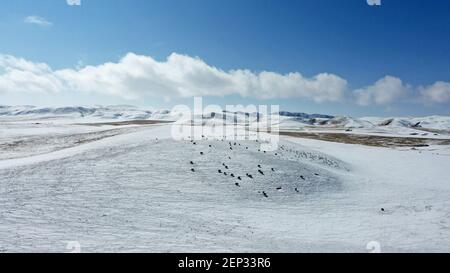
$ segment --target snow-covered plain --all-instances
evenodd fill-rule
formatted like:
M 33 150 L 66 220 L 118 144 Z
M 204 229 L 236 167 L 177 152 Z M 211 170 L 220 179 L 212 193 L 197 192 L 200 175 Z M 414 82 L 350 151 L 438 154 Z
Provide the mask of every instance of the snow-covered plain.
M 184 121 L 173 124 L 122 125 L 106 124 L 95 126 L 96 122 L 139 119 L 178 120 L 181 115 L 167 111 L 144 111 L 128 108 L 82 108 L 46 109 L 23 107 L 1 107 L 0 112 L 0 252 L 66 252 L 67 242 L 78 241 L 83 252 L 206 252 L 213 251 L 254 252 L 366 252 L 368 243 L 376 241 L 384 252 L 450 252 L 450 145 L 439 145 L 417 148 L 405 147 L 381 148 L 281 136 L 277 150 L 263 152 L 260 141 L 225 139 L 202 132 L 200 139 L 174 140 L 171 134 L 172 126 L 188 127 Z M 428 137 L 448 138 L 448 119 L 444 117 L 413 119 L 394 119 L 389 122 L 380 118 L 296 117 L 281 115 L 279 130 L 338 130 L 352 128 L 351 133 L 382 134 L 409 137 L 412 132 L 429 133 Z M 252 122 L 257 123 L 265 119 L 252 116 Z M 203 125 L 217 124 L 213 118 Z M 237 129 L 239 135 L 249 133 L 243 129 Z

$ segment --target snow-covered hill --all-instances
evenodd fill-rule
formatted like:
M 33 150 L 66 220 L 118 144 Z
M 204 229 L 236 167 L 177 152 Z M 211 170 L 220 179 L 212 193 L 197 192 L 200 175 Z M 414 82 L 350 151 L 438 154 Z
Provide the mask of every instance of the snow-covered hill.
M 137 120 L 135 119 L 143 120 L 152 119 L 171 120 L 178 119 L 180 115 L 179 113 L 172 113 L 167 110 L 155 110 L 157 111 L 144 110 L 131 106 L 83 107 L 82 106 L 72 107 L 43 108 L 31 106 L 0 106 L 0 117 L 45 118 L 53 117 L 55 118 L 59 117 L 70 118 L 91 118 L 114 120 Z
M 179 124 L 191 124 L 211 126 L 236 124 L 235 125 L 245 125 L 252 129 L 277 129 L 281 131 L 304 130 L 312 131 L 316 130 L 323 131 L 337 131 L 349 133 L 423 137 L 447 137 L 450 133 L 450 116 L 410 117 L 394 117 L 390 118 L 372 117 L 357 118 L 345 116 L 335 116 L 319 114 L 313 114 L 286 112 L 273 113 L 269 115 L 258 113 L 232 112 L 213 112 L 194 116 L 186 115 L 186 113 L 167 110 L 147 110 L 125 105 L 125 106 L 68 107 L 50 108 L 42 108 L 31 106 L 0 106 L 0 120 L 62 119 L 80 123 L 112 121 L 143 120 L 156 120 L 173 121 Z
M 365 117 L 360 119 L 371 123 L 376 126 L 382 127 L 413 128 L 421 128 L 439 130 L 450 130 L 450 116 L 430 116 L 426 117 L 394 117 L 390 118 L 370 117 Z
M 16 122 L 0 122 L 0 251 L 19 252 L 42 251 L 65 252 L 68 241 L 79 241 L 82 252 L 131 252 L 135 251 L 156 252 L 365 252 L 368 243 L 374 241 L 380 243 L 382 251 L 395 252 L 450 251 L 450 209 L 448 176 L 450 151 L 447 145 L 416 149 L 390 149 L 344 144 L 282 136 L 277 149 L 273 151 L 261 151 L 261 142 L 246 140 L 223 140 L 206 135 L 198 140 L 174 140 L 171 136 L 171 124 L 151 126 L 96 126 L 68 123 L 54 125 L 39 119 Z M 247 133 L 241 129 L 238 134 Z

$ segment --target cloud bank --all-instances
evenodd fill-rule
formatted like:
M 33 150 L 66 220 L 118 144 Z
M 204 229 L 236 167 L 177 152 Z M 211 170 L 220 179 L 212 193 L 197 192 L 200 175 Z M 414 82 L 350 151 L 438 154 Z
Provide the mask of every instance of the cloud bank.
M 8 55 L 0 55 L 0 94 L 13 94 L 17 93 L 36 94 L 56 94 L 64 92 L 92 94 L 99 94 L 131 100 L 153 97 L 176 98 L 184 98 L 194 96 L 219 96 L 238 95 L 257 99 L 300 98 L 307 99 L 318 103 L 327 102 L 341 102 L 353 97 L 354 103 L 364 106 L 371 105 L 388 105 L 410 97 L 414 94 L 419 94 L 421 102 L 442 103 L 450 102 L 450 84 L 441 81 L 429 86 L 415 88 L 407 84 L 403 83 L 401 79 L 391 76 L 386 76 L 369 86 L 352 91 L 348 91 L 348 84 L 346 80 L 336 75 L 328 73 L 321 73 L 312 77 L 306 77 L 298 72 L 283 74 L 268 71 L 256 72 L 244 69 L 240 69 L 225 71 L 210 65 L 199 58 L 173 53 L 165 61 L 159 61 L 147 56 L 129 53 L 117 62 L 110 62 L 98 65 L 54 70 L 47 64 L 34 62 Z
M 440 103 L 445 103 L 450 102 L 450 83 L 439 81 L 434 84 L 426 87 L 421 87 L 420 90 L 422 95 L 425 99 L 425 100 L 429 102 Z
M 310 78 L 304 77 L 298 72 L 283 74 L 265 71 L 257 73 L 242 69 L 225 71 L 209 65 L 200 59 L 174 53 L 164 61 L 158 61 L 150 57 L 129 53 L 117 63 L 107 63 L 96 66 L 88 66 L 77 69 L 52 70 L 47 64 L 33 62 L 11 56 L 0 55 L 0 70 L 4 70 L 0 77 L 0 92 L 36 92 L 40 93 L 65 91 L 98 93 L 117 96 L 127 99 L 135 99 L 145 97 L 160 96 L 179 98 L 194 96 L 223 96 L 237 94 L 242 96 L 264 99 L 297 97 L 310 99 L 317 102 L 332 101 L 339 101 L 343 98 L 347 85 L 347 81 L 333 74 L 322 73 Z
M 363 106 L 372 105 L 385 105 L 390 104 L 402 98 L 407 96 L 408 92 L 411 88 L 410 86 L 404 84 L 401 79 L 394 77 L 390 76 L 386 76 L 379 80 L 372 85 L 361 89 L 355 90 L 354 93 L 356 97 L 356 103 Z

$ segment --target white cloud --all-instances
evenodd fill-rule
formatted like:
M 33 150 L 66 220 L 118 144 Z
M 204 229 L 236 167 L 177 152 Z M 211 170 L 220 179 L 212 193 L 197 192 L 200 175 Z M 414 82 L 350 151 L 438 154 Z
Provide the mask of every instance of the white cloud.
M 422 87 L 421 86 L 420 91 L 425 101 L 428 102 L 443 103 L 450 102 L 450 83 L 441 81 L 439 81 L 434 84 L 426 87 Z
M 262 99 L 291 98 L 305 98 L 317 102 L 338 102 L 343 100 L 348 89 L 346 80 L 333 74 L 322 73 L 310 78 L 304 76 L 297 72 L 282 74 L 265 71 L 258 73 L 243 69 L 225 71 L 210 65 L 198 58 L 173 53 L 165 61 L 158 61 L 150 57 L 130 53 L 117 62 L 109 62 L 95 66 L 86 66 L 79 62 L 75 68 L 54 70 L 47 64 L 34 62 L 8 55 L 0 55 L 0 94 L 15 94 L 19 93 L 28 94 L 45 94 L 70 93 L 101 94 L 112 98 L 137 99 L 152 97 L 177 98 L 196 96 L 221 96 L 234 95 Z M 450 102 L 450 83 L 440 81 L 426 87 L 415 88 L 403 83 L 401 79 L 390 76 L 386 76 L 372 85 L 353 91 L 355 102 L 360 105 L 388 105 L 402 99 L 411 99 L 412 94 L 420 94 L 418 98 L 423 101 L 435 103 L 443 103 Z
M 98 93 L 121 97 L 127 99 L 136 99 L 146 97 L 179 97 L 202 96 L 223 96 L 237 94 L 246 97 L 252 97 L 265 99 L 278 98 L 291 98 L 295 97 L 306 98 L 319 102 L 341 100 L 347 87 L 347 81 L 335 75 L 323 73 L 311 78 L 306 78 L 297 72 L 284 75 L 272 72 L 255 73 L 248 70 L 235 70 L 225 71 L 209 65 L 200 59 L 174 53 L 170 55 L 166 61 L 157 61 L 150 57 L 129 53 L 117 63 L 107 63 L 96 66 L 89 66 L 73 69 L 52 70 L 48 65 L 30 62 L 23 59 L 10 56 L 0 56 L 0 92 L 58 92 L 62 91 Z
M 80 6 L 81 4 L 81 0 L 66 0 L 67 4 L 71 6 Z
M 394 102 L 401 98 L 405 97 L 411 88 L 410 86 L 403 84 L 402 80 L 398 78 L 390 76 L 386 76 L 379 80 L 372 85 L 361 89 L 355 90 L 354 93 L 356 97 L 356 102 L 360 105 L 365 106 L 373 104 L 378 105 L 386 105 Z
M 33 15 L 34 16 L 29 16 L 24 19 L 24 22 L 27 23 L 36 25 L 46 27 L 52 26 L 53 24 L 46 19 L 45 18 Z
M 0 93 L 12 93 L 16 92 L 23 93 L 37 93 L 41 94 L 56 93 L 60 92 L 64 87 L 62 81 L 54 73 L 48 65 L 41 63 L 36 63 L 30 62 L 24 59 L 11 56 L 0 55 Z

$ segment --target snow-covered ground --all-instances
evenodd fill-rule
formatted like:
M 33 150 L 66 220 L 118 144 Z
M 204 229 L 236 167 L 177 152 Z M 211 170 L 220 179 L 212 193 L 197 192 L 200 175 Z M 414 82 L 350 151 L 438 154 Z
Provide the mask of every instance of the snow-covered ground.
M 174 140 L 171 135 L 172 126 L 187 126 L 166 124 L 116 126 L 112 124 L 93 127 L 93 123 L 107 120 L 152 119 L 177 120 L 180 115 L 168 112 L 148 112 L 145 117 L 140 110 L 120 111 L 120 115 L 108 110 L 68 110 L 56 114 L 54 110 L 21 113 L 4 106 L 0 119 L 0 251 L 9 252 L 65 252 L 68 241 L 79 241 L 83 252 L 109 251 L 118 252 L 203 252 L 213 251 L 258 252 L 365 252 L 368 242 L 378 242 L 383 252 L 450 252 L 450 146 L 443 145 L 418 148 L 383 148 L 288 137 L 281 137 L 277 150 L 263 152 L 260 141 L 223 139 L 206 134 L 199 140 Z M 406 126 L 394 120 L 387 125 L 374 125 L 375 129 L 389 127 L 391 135 L 408 137 L 404 130 L 420 130 L 412 118 Z M 440 125 L 422 119 L 423 126 L 440 130 L 437 137 L 447 137 L 444 117 L 436 118 Z M 380 119 L 357 119 L 366 126 L 350 126 L 355 130 L 369 130 L 373 124 L 380 124 Z M 304 129 L 304 120 L 296 127 L 294 118 L 285 115 L 280 118 L 296 130 Z M 343 122 L 341 118 L 319 118 L 325 123 Z M 101 111 L 110 113 L 104 116 L 93 116 Z M 334 130 L 329 126 L 319 130 Z M 247 133 L 242 128 L 236 134 Z M 206 125 L 216 124 L 212 119 Z

